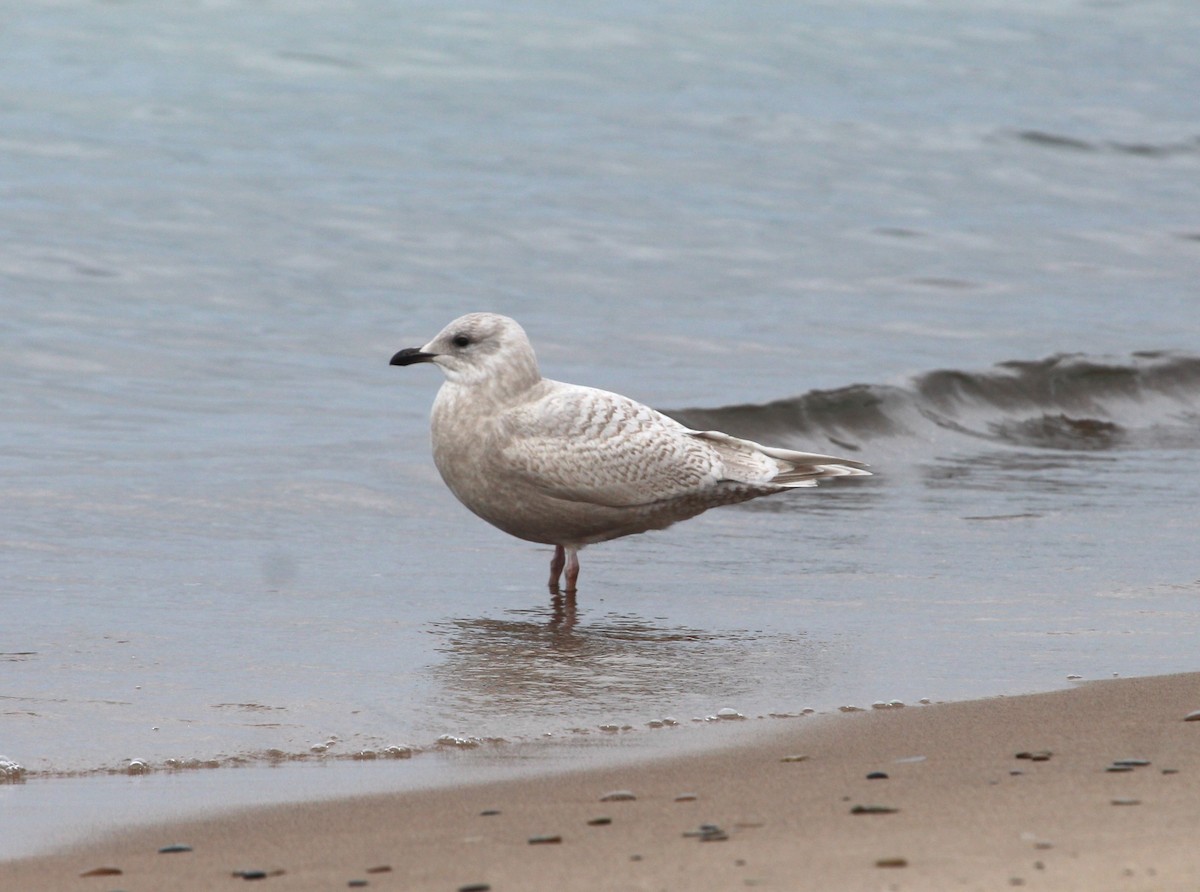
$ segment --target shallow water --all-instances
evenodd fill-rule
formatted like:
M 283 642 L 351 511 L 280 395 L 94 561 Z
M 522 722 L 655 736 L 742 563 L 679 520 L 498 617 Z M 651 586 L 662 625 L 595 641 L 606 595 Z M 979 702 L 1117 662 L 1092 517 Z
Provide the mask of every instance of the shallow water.
M 454 751 L 482 740 L 649 740 L 665 717 L 687 726 L 728 707 L 752 716 L 890 699 L 953 698 L 1051 688 L 1067 678 L 1195 670 L 1200 419 L 1200 130 L 1194 114 L 1200 15 L 1187 2 L 1152 4 L 855 2 L 824 7 L 607 5 L 567 13 L 554 6 L 309 3 L 5 4 L 0 46 L 0 146 L 4 153 L 0 389 L 0 754 L 24 767 L 25 784 L 4 787 L 4 807 L 34 812 L 52 777 L 105 776 L 141 759 L 150 768 L 328 760 L 389 747 Z M 444 490 L 428 455 L 426 414 L 439 380 L 436 370 L 388 368 L 394 350 L 424 342 L 454 315 L 477 308 L 509 313 L 526 325 L 547 375 L 624 392 L 698 425 L 868 460 L 878 476 L 719 510 L 670 530 L 587 549 L 576 609 L 553 604 L 543 588 L 549 550 L 510 539 L 475 520 Z M 61 820 L 40 825 L 46 844 L 74 831 Z

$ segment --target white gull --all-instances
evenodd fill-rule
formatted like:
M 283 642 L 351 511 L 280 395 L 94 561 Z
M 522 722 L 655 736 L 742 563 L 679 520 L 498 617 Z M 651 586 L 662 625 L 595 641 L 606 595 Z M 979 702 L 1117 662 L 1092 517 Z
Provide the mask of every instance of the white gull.
M 490 313 L 473 313 L 455 319 L 425 346 L 400 350 L 389 364 L 403 366 L 432 361 L 446 374 L 431 411 L 433 459 L 446 485 L 469 510 L 498 528 L 521 539 L 556 546 L 550 568 L 550 589 L 556 593 L 565 569 L 566 593 L 574 593 L 579 572 L 578 550 L 586 545 L 665 527 L 713 508 L 816 483 L 820 478 L 870 475 L 862 462 L 762 445 L 715 431 L 694 431 L 649 407 L 619 394 L 542 378 L 527 334 L 513 319 Z

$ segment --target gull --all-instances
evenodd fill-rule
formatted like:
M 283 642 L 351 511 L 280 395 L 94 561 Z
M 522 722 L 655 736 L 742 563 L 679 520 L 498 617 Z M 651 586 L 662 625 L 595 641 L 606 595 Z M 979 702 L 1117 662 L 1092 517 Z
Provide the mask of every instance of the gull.
M 579 572 L 578 551 L 586 545 L 666 527 L 712 508 L 811 485 L 823 478 L 871 475 L 862 462 L 768 446 L 720 432 L 693 430 L 654 409 L 619 394 L 542 378 L 533 348 L 523 328 L 515 320 L 494 313 L 471 313 L 454 320 L 424 346 L 402 349 L 391 358 L 390 366 L 435 363 L 445 375 L 430 412 L 433 461 L 450 491 L 473 513 L 513 537 L 554 546 L 548 587 L 556 596 L 565 573 L 566 594 L 575 594 Z

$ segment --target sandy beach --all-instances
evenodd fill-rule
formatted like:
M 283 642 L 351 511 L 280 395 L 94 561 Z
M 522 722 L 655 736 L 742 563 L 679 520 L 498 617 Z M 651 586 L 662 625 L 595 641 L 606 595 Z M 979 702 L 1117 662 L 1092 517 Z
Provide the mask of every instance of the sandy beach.
M 121 832 L 56 854 L 0 864 L 0 888 L 18 890 L 229 890 L 251 881 L 270 889 L 539 890 L 912 889 L 1193 890 L 1200 887 L 1200 722 L 1185 719 L 1200 707 L 1200 674 L 1094 682 L 1052 693 L 804 718 L 733 749 L 516 781 L 253 810 Z

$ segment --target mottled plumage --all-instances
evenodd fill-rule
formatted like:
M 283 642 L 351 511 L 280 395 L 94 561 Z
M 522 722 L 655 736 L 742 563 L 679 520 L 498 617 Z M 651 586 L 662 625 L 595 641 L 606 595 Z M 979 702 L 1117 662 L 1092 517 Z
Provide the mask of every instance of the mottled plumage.
M 431 424 L 434 461 L 446 484 L 468 509 L 507 533 L 527 540 L 556 546 L 549 585 L 555 590 L 565 567 L 567 592 L 574 592 L 578 571 L 577 551 L 584 545 L 667 526 L 711 508 L 813 484 L 822 477 L 869 475 L 861 462 L 764 446 L 715 431 L 694 431 L 653 409 L 617 394 L 542 378 L 525 331 L 513 320 L 494 314 L 474 313 L 455 320 L 424 347 L 401 350 L 390 361 L 394 366 L 433 361 L 447 375 L 433 405 Z

